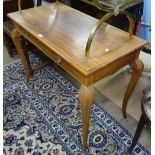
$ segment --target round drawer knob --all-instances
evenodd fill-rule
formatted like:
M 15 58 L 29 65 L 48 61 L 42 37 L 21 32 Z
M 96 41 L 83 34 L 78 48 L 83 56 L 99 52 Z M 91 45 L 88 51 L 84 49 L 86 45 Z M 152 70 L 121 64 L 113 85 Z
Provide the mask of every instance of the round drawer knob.
M 61 58 L 58 56 L 57 55 L 56 61 L 58 64 L 61 63 Z

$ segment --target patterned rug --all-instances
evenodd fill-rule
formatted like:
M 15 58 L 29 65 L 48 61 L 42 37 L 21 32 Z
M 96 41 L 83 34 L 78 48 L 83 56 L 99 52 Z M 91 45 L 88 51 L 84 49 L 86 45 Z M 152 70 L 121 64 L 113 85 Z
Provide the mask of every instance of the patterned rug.
M 35 72 L 35 73 L 27 83 L 25 80 L 25 70 L 20 60 L 15 62 L 4 67 L 3 76 L 4 81 L 3 105 L 4 116 L 3 117 L 3 151 L 5 155 L 122 155 L 126 154 L 128 148 L 131 143 L 132 137 L 130 133 L 123 127 L 110 115 L 95 103 L 92 105 L 90 129 L 88 142 L 91 147 L 87 150 L 83 150 L 81 143 L 81 126 L 82 128 L 81 114 L 79 101 L 77 93 L 78 89 L 58 71 L 54 69 L 51 65 L 45 67 Z M 133 155 L 149 155 L 150 153 L 142 146 L 138 144 L 133 151 Z M 40 59 L 32 55 L 31 60 L 32 67 L 43 62 Z

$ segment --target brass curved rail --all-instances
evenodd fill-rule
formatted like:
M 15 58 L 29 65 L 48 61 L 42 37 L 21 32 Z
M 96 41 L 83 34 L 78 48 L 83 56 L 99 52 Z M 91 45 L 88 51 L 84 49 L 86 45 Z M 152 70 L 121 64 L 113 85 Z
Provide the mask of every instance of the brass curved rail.
M 18 8 L 20 15 L 22 11 L 21 10 L 21 0 L 18 0 Z
M 120 14 L 126 15 L 127 19 L 128 17 L 129 25 L 129 30 L 130 38 L 131 38 L 133 34 L 134 24 L 132 17 L 130 13 L 124 10 L 119 10 L 119 12 L 115 13 L 115 9 L 113 12 L 108 13 L 101 18 L 93 28 L 91 31 L 91 32 L 87 41 L 85 53 L 85 58 L 87 61 L 90 53 L 90 47 L 93 39 L 98 29 L 102 24 L 104 22 L 110 18 L 115 15 L 116 16 Z
M 18 0 L 18 8 L 20 15 L 22 13 L 21 4 L 21 0 Z M 59 2 L 60 1 L 56 0 L 57 5 Z
M 114 15 L 114 13 L 112 12 L 110 13 L 108 13 L 101 18 L 93 28 L 91 31 L 91 32 L 87 41 L 85 53 L 85 55 L 86 61 L 88 59 L 90 51 L 90 47 L 93 39 L 96 33 L 96 32 L 102 23 Z
M 109 7 L 109 8 L 104 6 L 97 1 L 99 0 L 94 0 L 91 2 L 86 1 L 88 0 L 81 0 L 84 1 L 89 4 L 93 5 L 98 8 L 98 9 L 107 11 L 108 13 L 101 18 L 93 28 L 91 31 L 91 32 L 87 41 L 85 53 L 85 57 L 87 61 L 88 58 L 90 53 L 90 47 L 93 39 L 96 33 L 96 32 L 98 29 L 102 24 L 104 22 L 110 18 L 115 15 L 116 16 L 120 14 L 125 14 L 128 19 L 130 26 L 129 25 L 129 30 L 130 38 L 131 38 L 133 34 L 134 24 L 132 17 L 130 13 L 124 10 L 120 10 L 120 7 L 124 7 L 125 5 L 125 3 L 122 4 L 118 6 L 114 9 Z M 22 13 L 21 6 L 21 0 L 18 0 L 18 9 L 20 14 Z M 59 2 L 60 1 L 56 0 L 57 5 Z M 132 1 L 134 0 L 130 0 L 128 1 Z

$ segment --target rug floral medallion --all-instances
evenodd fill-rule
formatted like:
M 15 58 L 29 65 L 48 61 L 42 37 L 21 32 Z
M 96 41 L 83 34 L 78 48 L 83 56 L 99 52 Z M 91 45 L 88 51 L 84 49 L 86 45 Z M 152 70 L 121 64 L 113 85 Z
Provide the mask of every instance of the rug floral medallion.
M 4 89 L 3 98 L 3 154 L 6 155 L 123 155 L 127 154 L 127 150 L 133 138 L 129 132 L 123 127 L 109 114 L 95 103 L 92 105 L 91 112 L 90 128 L 88 141 L 89 149 L 85 150 L 82 147 L 82 138 L 81 140 L 82 128 L 81 111 L 78 96 L 78 88 L 75 86 L 58 71 L 53 68 L 52 65 L 47 66 L 35 72 L 28 82 L 25 79 L 25 70 L 20 60 L 4 67 L 3 74 L 4 83 L 3 91 Z M 142 146 L 139 143 L 135 148 L 132 154 L 135 155 L 149 155 L 150 153 Z M 43 62 L 33 55 L 30 58 L 32 67 Z

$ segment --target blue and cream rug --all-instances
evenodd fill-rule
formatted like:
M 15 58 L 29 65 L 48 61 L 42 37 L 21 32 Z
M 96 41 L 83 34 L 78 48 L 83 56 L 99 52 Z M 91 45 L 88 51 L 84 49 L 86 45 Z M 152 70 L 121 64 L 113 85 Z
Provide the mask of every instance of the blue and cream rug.
M 94 103 L 91 110 L 91 122 L 88 142 L 90 146 L 89 150 L 82 150 L 81 133 L 81 127 L 82 127 L 80 106 L 77 94 L 78 89 L 60 73 L 49 65 L 35 72 L 28 83 L 25 80 L 25 70 L 20 60 L 15 62 L 4 67 L 4 86 L 3 109 L 4 113 L 3 120 L 3 126 L 4 130 L 3 137 L 4 137 L 3 144 L 3 151 L 5 155 L 122 155 L 126 154 L 128 148 L 131 143 L 132 137 L 128 131 L 124 128 L 113 118 L 109 114 Z M 151 154 L 139 144 L 134 149 L 133 155 L 147 155 Z M 32 66 L 42 63 L 40 59 L 32 55 L 31 60 Z

